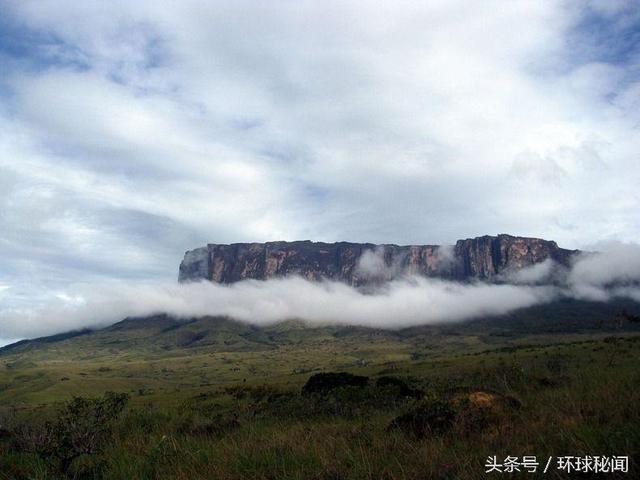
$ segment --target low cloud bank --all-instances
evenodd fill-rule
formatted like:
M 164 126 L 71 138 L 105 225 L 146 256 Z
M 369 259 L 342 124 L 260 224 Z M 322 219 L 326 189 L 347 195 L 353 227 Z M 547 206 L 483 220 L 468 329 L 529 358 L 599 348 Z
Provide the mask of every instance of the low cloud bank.
M 576 298 L 605 301 L 614 296 L 624 296 L 640 302 L 640 245 L 624 243 L 602 245 L 603 253 L 595 254 L 585 254 L 573 266 L 567 277 L 567 282 Z
M 407 253 L 395 256 L 386 250 L 385 246 L 378 246 L 374 249 L 369 249 L 364 251 L 358 260 L 356 267 L 356 273 L 362 278 L 374 281 L 387 281 L 395 279 L 402 275 L 403 267 L 403 263 L 406 257 Z M 434 253 L 435 261 L 439 268 L 443 271 L 453 268 L 455 262 L 454 249 L 454 245 L 443 245 L 437 247 Z
M 106 326 L 128 316 L 144 316 L 157 313 L 164 313 L 183 318 L 207 315 L 226 315 L 241 321 L 262 325 L 294 318 L 313 324 L 343 324 L 390 328 L 459 321 L 482 316 L 498 315 L 565 297 L 606 302 L 613 297 L 625 297 L 640 301 L 640 249 L 639 245 L 617 244 L 600 253 L 582 255 L 569 270 L 548 261 L 514 273 L 501 284 L 474 283 L 466 284 L 416 277 L 407 277 L 391 280 L 372 292 L 364 292 L 338 282 L 312 282 L 299 278 L 274 279 L 267 281 L 250 280 L 230 285 L 221 285 L 204 282 L 187 284 L 165 283 L 110 283 L 76 286 L 32 308 L 1 308 L 0 338 L 36 337 L 76 329 Z M 364 260 L 373 273 L 380 273 L 376 255 Z
M 372 293 L 364 293 L 347 285 L 336 282 L 311 282 L 302 278 L 293 277 L 266 281 L 250 280 L 230 285 L 222 285 L 205 282 L 186 284 L 140 284 L 136 285 L 110 284 L 79 288 L 74 296 L 59 296 L 43 308 L 32 311 L 15 311 L 4 320 L 2 328 L 4 336 L 30 336 L 48 334 L 77 328 L 104 326 L 128 316 L 142 316 L 157 313 L 164 313 L 183 318 L 207 315 L 226 315 L 241 321 L 257 324 L 269 324 L 288 319 L 297 318 L 313 324 L 345 324 L 392 328 L 446 321 L 458 321 L 480 315 L 494 315 L 552 300 L 554 296 L 553 288 L 538 286 L 492 285 L 480 283 L 471 285 L 414 277 L 389 282 Z

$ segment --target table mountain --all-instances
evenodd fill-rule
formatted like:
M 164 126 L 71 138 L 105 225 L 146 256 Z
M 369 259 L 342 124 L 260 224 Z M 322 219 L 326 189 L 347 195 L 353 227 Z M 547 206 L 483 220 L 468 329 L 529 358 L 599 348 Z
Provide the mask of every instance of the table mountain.
M 504 278 L 504 275 L 550 259 L 560 265 L 568 266 L 571 260 L 579 251 L 559 248 L 556 242 L 533 238 L 519 237 L 503 234 L 496 236 L 485 236 L 457 241 L 455 245 L 442 246 L 434 245 L 414 245 L 406 246 L 343 242 L 327 243 L 306 241 L 254 243 L 212 244 L 186 252 L 179 269 L 179 282 L 185 282 L 205 279 L 218 283 L 232 283 L 246 279 L 266 280 L 270 278 L 298 275 L 311 280 L 330 279 L 357 286 L 390 279 L 403 275 L 416 275 L 461 281 L 479 280 L 494 281 Z

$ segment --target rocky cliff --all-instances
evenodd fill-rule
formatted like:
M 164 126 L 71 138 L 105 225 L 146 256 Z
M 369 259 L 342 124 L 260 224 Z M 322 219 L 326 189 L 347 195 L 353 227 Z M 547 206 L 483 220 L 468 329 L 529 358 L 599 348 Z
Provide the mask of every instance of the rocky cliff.
M 555 242 L 532 238 L 517 237 L 503 234 L 496 236 L 486 236 L 462 240 L 451 246 L 425 245 L 415 246 L 382 245 L 341 242 L 325 243 L 308 241 L 224 244 L 212 244 L 186 252 L 179 270 L 179 282 L 207 279 L 219 283 L 231 283 L 246 279 L 257 279 L 261 280 L 292 275 L 298 275 L 310 280 L 331 279 L 357 286 L 405 275 L 418 275 L 462 281 L 475 280 L 495 281 L 507 274 L 549 259 L 568 267 L 571 257 L 579 251 L 559 248 Z

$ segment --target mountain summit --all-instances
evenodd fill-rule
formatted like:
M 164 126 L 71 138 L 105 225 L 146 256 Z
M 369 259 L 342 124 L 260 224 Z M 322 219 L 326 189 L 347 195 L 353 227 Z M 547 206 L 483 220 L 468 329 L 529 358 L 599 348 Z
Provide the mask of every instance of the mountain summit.
M 312 280 L 330 279 L 356 286 L 394 278 L 401 275 L 416 275 L 461 281 L 479 280 L 496 281 L 505 275 L 550 259 L 561 265 L 568 266 L 572 257 L 580 251 L 563 249 L 553 241 L 502 234 L 495 236 L 485 236 L 457 241 L 455 245 L 420 245 L 400 246 L 391 244 L 351 243 L 347 242 L 327 243 L 306 241 L 254 243 L 212 244 L 186 252 L 179 269 L 179 282 L 197 281 L 204 279 L 218 283 L 232 283 L 247 279 L 261 280 L 296 275 Z

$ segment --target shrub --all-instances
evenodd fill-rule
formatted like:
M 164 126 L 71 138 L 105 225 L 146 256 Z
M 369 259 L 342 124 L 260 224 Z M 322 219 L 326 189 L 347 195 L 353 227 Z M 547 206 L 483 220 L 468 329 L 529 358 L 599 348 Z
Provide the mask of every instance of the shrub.
M 390 376 L 381 376 L 376 382 L 376 388 L 383 389 L 388 392 L 393 394 L 398 398 L 410 397 L 413 398 L 421 398 L 425 393 L 421 390 L 412 388 L 404 381 L 396 377 Z
M 55 445 L 55 440 L 52 429 L 50 425 L 19 424 L 12 429 L 11 434 L 11 438 L 14 450 L 27 452 L 37 454 L 41 456 L 49 456 L 54 453 Z
M 510 395 L 503 395 L 496 392 L 477 390 L 472 391 L 462 392 L 455 395 L 450 401 L 456 411 L 456 427 L 459 432 L 466 435 L 476 432 L 497 428 L 502 423 L 509 420 L 512 416 L 513 412 L 521 408 L 521 402 L 516 398 Z
M 344 372 L 331 372 L 327 373 L 319 373 L 311 376 L 303 387 L 302 391 L 304 394 L 319 393 L 325 393 L 340 387 L 366 387 L 368 383 L 368 377 L 355 375 Z
M 52 429 L 55 446 L 54 455 L 60 459 L 63 471 L 66 471 L 73 460 L 82 455 L 89 455 L 101 451 L 110 435 L 113 424 L 128 402 L 128 395 L 108 392 L 101 398 L 91 398 L 75 397 L 62 411 Z
M 237 412 L 227 414 L 218 414 L 211 417 L 205 417 L 197 415 L 189 414 L 180 418 L 177 423 L 176 427 L 176 431 L 181 434 L 186 435 L 219 436 L 239 428 L 240 426 L 239 416 Z
M 113 424 L 128 402 L 128 395 L 107 392 L 102 398 L 92 398 L 76 397 L 65 405 L 54 422 L 49 422 L 42 426 L 25 424 L 18 427 L 13 433 L 14 446 L 16 450 L 31 452 L 48 459 L 58 459 L 61 472 L 67 473 L 72 463 L 81 456 L 100 453 L 111 436 Z
M 224 388 L 224 392 L 238 400 L 248 398 L 254 402 L 259 402 L 273 395 L 277 395 L 281 393 L 276 387 L 269 385 L 246 386 L 242 385 L 235 385 Z
M 420 438 L 424 438 L 431 434 L 438 435 L 445 433 L 452 427 L 456 417 L 456 412 L 450 403 L 438 400 L 433 400 L 423 403 L 414 409 L 406 413 L 395 418 L 391 423 L 390 428 L 398 428 L 406 433 Z

